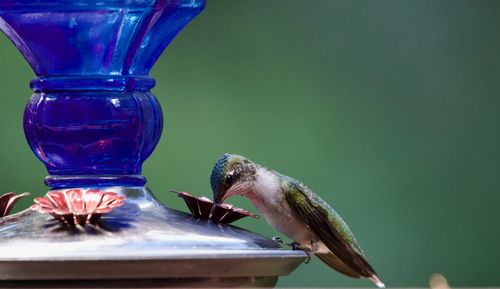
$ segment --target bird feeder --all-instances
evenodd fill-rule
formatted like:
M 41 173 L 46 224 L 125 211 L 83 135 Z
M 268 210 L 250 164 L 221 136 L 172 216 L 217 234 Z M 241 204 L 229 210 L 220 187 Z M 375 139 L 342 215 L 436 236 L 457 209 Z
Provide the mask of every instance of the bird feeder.
M 282 249 L 276 242 L 254 233 L 228 225 L 204 219 L 169 208 L 157 201 L 145 186 L 146 179 L 141 173 L 142 164 L 152 153 L 160 138 L 163 124 L 163 116 L 159 102 L 150 91 L 156 83 L 149 73 L 156 60 L 181 29 L 204 9 L 204 0 L 6 0 L 0 2 L 0 28 L 14 44 L 31 66 L 37 77 L 30 82 L 34 93 L 27 104 L 24 115 L 24 129 L 29 146 L 46 167 L 49 173 L 44 182 L 50 189 L 46 196 L 38 199 L 33 208 L 0 218 L 0 282 L 3 288 L 15 287 L 32 288 L 48 287 L 93 288 L 111 287 L 120 288 L 207 287 L 273 287 L 279 276 L 290 274 L 305 258 L 304 252 Z

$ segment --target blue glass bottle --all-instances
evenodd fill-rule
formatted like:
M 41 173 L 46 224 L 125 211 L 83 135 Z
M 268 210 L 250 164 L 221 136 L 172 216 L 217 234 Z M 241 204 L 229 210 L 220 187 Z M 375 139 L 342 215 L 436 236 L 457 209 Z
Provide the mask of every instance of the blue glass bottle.
M 99 186 L 143 186 L 147 180 L 140 173 L 143 162 L 151 155 L 161 136 L 163 116 L 160 105 L 150 90 L 155 84 L 155 80 L 147 75 L 162 52 L 181 29 L 204 8 L 205 0 L 88 0 L 78 1 L 56 0 L 7 0 L 0 2 L 0 28 L 16 46 L 30 64 L 37 76 L 31 83 L 34 93 L 26 107 L 24 117 L 24 129 L 30 147 L 47 168 L 49 175 L 44 182 L 52 188 Z

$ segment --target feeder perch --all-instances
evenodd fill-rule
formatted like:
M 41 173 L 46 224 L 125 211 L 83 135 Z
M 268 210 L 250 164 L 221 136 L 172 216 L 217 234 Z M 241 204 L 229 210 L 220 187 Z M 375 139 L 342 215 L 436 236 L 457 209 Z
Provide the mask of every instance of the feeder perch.
M 183 198 L 191 213 L 197 218 L 205 219 L 209 219 L 217 223 L 222 223 L 226 224 L 231 223 L 245 217 L 251 217 L 259 220 L 259 216 L 240 208 L 237 208 L 230 204 L 223 204 L 217 205 L 211 216 L 212 211 L 213 202 L 206 197 L 195 197 L 190 194 L 186 192 L 178 192 L 174 191 L 179 197 Z

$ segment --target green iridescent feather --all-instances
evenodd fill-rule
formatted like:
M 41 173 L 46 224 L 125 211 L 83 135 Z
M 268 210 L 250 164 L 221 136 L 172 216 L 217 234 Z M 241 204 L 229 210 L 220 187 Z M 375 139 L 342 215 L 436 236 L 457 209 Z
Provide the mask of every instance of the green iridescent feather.
M 334 268 L 348 275 L 355 277 L 370 277 L 376 274 L 372 267 L 367 262 L 362 251 L 350 229 L 340 216 L 321 198 L 304 185 L 296 180 L 286 176 L 281 175 L 285 189 L 285 197 L 289 205 L 294 211 L 299 219 L 303 221 L 319 238 L 331 252 L 330 254 L 317 254 L 323 261 Z

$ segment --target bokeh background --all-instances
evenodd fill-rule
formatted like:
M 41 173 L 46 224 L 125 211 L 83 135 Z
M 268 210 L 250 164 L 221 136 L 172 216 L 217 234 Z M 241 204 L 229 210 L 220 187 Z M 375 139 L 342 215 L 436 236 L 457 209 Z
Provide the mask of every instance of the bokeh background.
M 210 196 L 209 175 L 214 161 L 224 152 L 238 153 L 301 180 L 334 206 L 352 228 L 369 259 L 388 286 L 426 286 L 430 275 L 438 271 L 448 278 L 451 286 L 500 286 L 500 97 L 500 1 L 435 1 L 431 0 L 399 1 L 276 0 L 270 1 L 210 0 L 205 11 L 182 32 L 162 56 L 152 72 L 158 83 L 154 91 L 164 108 L 166 124 L 162 139 L 155 153 L 143 166 L 154 194 L 170 207 L 185 210 L 185 204 L 168 190 L 177 189 Z M 41 181 L 47 173 L 26 144 L 22 130 L 22 112 L 30 94 L 28 82 L 34 76 L 28 65 L 5 36 L 0 35 L 1 134 L 0 143 L 0 191 L 29 191 L 38 196 L 47 190 Z M 317 259 L 278 281 L 280 287 L 319 286 L 371 286 L 370 282 L 350 279 L 332 271 Z M 266 222 L 248 219 L 235 224 L 271 237 L 277 234 Z M 255 210 L 248 201 L 236 197 L 232 202 L 247 209 Z M 29 205 L 26 201 L 17 208 Z

